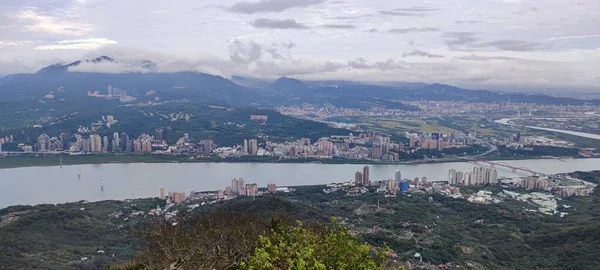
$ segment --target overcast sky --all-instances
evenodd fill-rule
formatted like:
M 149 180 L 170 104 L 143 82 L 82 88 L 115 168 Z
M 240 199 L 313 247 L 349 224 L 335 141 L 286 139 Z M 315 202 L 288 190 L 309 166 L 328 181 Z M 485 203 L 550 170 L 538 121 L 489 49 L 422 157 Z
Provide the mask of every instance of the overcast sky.
M 156 62 L 158 71 L 193 70 L 226 76 L 237 75 L 267 78 L 286 76 L 304 79 L 345 79 L 367 81 L 413 81 L 446 83 L 464 87 L 510 90 L 521 89 L 600 90 L 600 0 L 451 0 L 420 1 L 402 0 L 183 0 L 0 0 L 0 76 L 20 72 L 33 72 L 49 64 L 107 55 L 120 60 L 150 60 Z M 107 65 L 82 65 L 78 70 L 109 72 L 145 71 L 123 63 Z

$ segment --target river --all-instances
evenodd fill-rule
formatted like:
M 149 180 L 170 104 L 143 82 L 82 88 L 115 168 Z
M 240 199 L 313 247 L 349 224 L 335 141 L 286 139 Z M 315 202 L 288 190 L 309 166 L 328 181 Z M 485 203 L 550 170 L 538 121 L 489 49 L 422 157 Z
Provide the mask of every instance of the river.
M 301 164 L 247 164 L 225 163 L 167 163 L 161 164 L 134 163 L 130 164 L 111 164 L 77 165 L 58 167 L 30 167 L 6 169 L 0 169 L 0 181 L 2 193 L 0 197 L 0 208 L 12 205 L 23 204 L 59 203 L 82 200 L 95 201 L 113 199 L 142 198 L 158 196 L 159 186 L 169 190 L 190 191 L 194 190 L 201 191 L 223 189 L 231 183 L 231 179 L 242 177 L 248 183 L 257 183 L 260 188 L 275 182 L 278 186 L 324 184 L 353 179 L 355 172 L 362 169 L 363 165 Z M 475 165 L 466 162 L 458 163 L 423 164 L 411 165 L 370 165 L 371 179 L 378 180 L 393 178 L 395 170 L 401 170 L 403 178 L 426 177 L 430 179 L 446 180 L 450 168 L 462 171 L 472 170 Z M 507 161 L 511 165 L 549 174 L 562 172 L 600 170 L 600 159 L 568 159 L 563 161 L 552 159 L 541 159 L 539 160 L 529 160 Z M 499 169 L 499 176 L 520 176 L 512 171 Z M 104 190 L 99 189 L 102 183 Z M 82 177 L 78 178 L 79 173 Z
M 556 129 L 539 127 L 533 126 L 523 126 L 530 129 L 534 129 L 547 131 L 566 134 L 572 135 L 580 137 L 595 139 L 600 140 L 600 135 L 596 134 L 581 132 L 565 130 Z M 505 118 L 494 121 L 496 123 L 507 125 L 516 125 L 509 122 L 514 119 L 508 118 Z M 553 118 L 549 118 L 547 119 L 551 119 Z

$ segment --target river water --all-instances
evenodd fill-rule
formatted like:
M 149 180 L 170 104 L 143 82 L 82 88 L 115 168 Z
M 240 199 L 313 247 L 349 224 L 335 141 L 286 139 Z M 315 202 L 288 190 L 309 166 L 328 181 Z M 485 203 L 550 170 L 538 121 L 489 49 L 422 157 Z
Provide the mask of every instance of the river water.
M 77 165 L 58 167 L 32 167 L 5 169 L 0 169 L 0 183 L 1 189 L 0 208 L 12 205 L 23 204 L 59 203 L 82 200 L 95 201 L 113 199 L 156 197 L 161 186 L 168 191 L 201 191 L 223 189 L 230 184 L 233 178 L 244 178 L 247 183 L 257 183 L 261 188 L 270 183 L 275 183 L 279 186 L 325 184 L 353 179 L 355 171 L 362 170 L 363 165 L 299 164 L 258 164 L 212 163 L 181 164 L 171 163 L 159 164 L 139 163 L 130 164 L 111 164 Z M 467 162 L 457 163 L 423 164 L 413 165 L 370 165 L 371 179 L 378 180 L 393 178 L 395 170 L 401 170 L 403 178 L 426 177 L 433 180 L 447 180 L 448 170 L 453 169 L 461 171 L 471 170 L 475 165 Z M 505 161 L 513 166 L 528 168 L 535 171 L 548 174 L 581 170 L 600 170 L 600 159 L 569 159 L 565 160 L 541 159 L 531 160 Z M 522 176 L 509 170 L 499 169 L 499 176 Z M 105 190 L 99 189 L 102 184 Z
M 600 135 L 596 134 L 581 132 L 565 130 L 556 129 L 539 127 L 533 126 L 523 126 L 530 129 L 542 130 L 559 133 L 567 134 L 576 136 L 581 137 L 595 139 L 600 140 Z M 515 125 L 510 122 L 514 119 L 508 118 L 505 118 L 494 121 L 496 123 L 507 125 Z M 554 119 L 552 118 L 547 118 L 550 119 Z

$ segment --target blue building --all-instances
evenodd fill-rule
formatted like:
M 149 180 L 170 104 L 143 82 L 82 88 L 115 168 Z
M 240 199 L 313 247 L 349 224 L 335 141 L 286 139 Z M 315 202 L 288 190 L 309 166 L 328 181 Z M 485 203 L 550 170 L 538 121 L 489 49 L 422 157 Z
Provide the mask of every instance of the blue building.
M 399 187 L 401 192 L 403 192 L 403 193 L 408 191 L 409 190 L 409 186 L 410 182 L 409 180 L 403 180 L 399 182 Z

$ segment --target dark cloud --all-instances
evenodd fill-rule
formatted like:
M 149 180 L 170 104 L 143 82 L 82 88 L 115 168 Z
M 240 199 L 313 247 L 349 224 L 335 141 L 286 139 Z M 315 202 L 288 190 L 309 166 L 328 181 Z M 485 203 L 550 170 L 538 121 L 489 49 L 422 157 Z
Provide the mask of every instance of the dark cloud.
M 402 56 L 405 57 L 418 57 L 435 58 L 444 58 L 444 56 L 442 55 L 438 55 L 429 53 L 419 50 L 414 50 L 412 51 L 403 53 Z
M 425 12 L 441 10 L 438 8 L 426 7 L 422 7 L 414 6 L 416 7 L 406 8 L 398 8 L 393 10 L 400 11 L 418 12 Z
M 236 38 L 229 46 L 230 55 L 230 59 L 234 62 L 244 64 L 248 64 L 255 61 L 259 60 L 261 58 L 262 54 L 263 47 L 256 43 L 252 42 L 244 43 L 237 39 Z
M 455 20 L 454 22 L 457 24 L 475 24 L 482 23 L 482 21 L 476 20 Z
M 280 12 L 291 8 L 300 7 L 304 7 L 324 3 L 326 0 L 264 0 L 256 2 L 246 2 L 248 1 L 239 2 L 226 9 L 232 12 L 239 13 L 251 14 L 265 12 Z
M 326 25 L 321 25 L 321 27 L 331 29 L 353 29 L 357 27 L 355 25 L 347 24 L 324 24 Z
M 439 28 L 431 27 L 424 27 L 420 28 L 414 27 L 409 27 L 407 28 L 395 28 L 388 30 L 389 33 L 400 34 L 404 34 L 412 32 L 436 32 L 441 30 Z
M 521 40 L 495 40 L 497 41 L 486 42 L 479 45 L 485 47 L 493 47 L 501 50 L 510 51 L 533 51 L 540 50 L 546 48 L 546 45 L 537 42 L 533 42 Z
M 471 32 L 448 32 L 443 34 L 446 44 L 453 50 L 460 50 L 481 49 L 492 48 L 507 51 L 531 51 L 540 50 L 548 47 L 543 43 L 520 40 L 498 40 L 487 42 L 478 42 L 481 40 L 477 37 L 477 33 Z
M 379 11 L 379 13 L 383 15 L 400 16 L 424 16 L 424 14 L 420 13 L 405 12 L 397 11 Z
M 378 31 L 378 29 L 374 28 L 370 28 L 372 29 L 368 30 L 368 32 L 373 33 L 379 32 Z
M 449 47 L 453 49 L 460 46 L 463 46 L 477 42 L 479 39 L 476 37 L 477 33 L 473 32 L 447 32 L 443 34 L 446 43 Z
M 349 68 L 356 69 L 371 69 L 372 67 L 368 62 L 368 61 L 362 58 L 356 58 L 358 59 L 350 60 L 349 60 L 347 65 Z
M 292 19 L 277 20 L 271 19 L 266 19 L 260 18 L 262 19 L 257 19 L 254 21 L 250 23 L 252 25 L 257 28 L 264 28 L 285 29 L 308 29 L 308 27 L 304 25 L 299 23 Z

